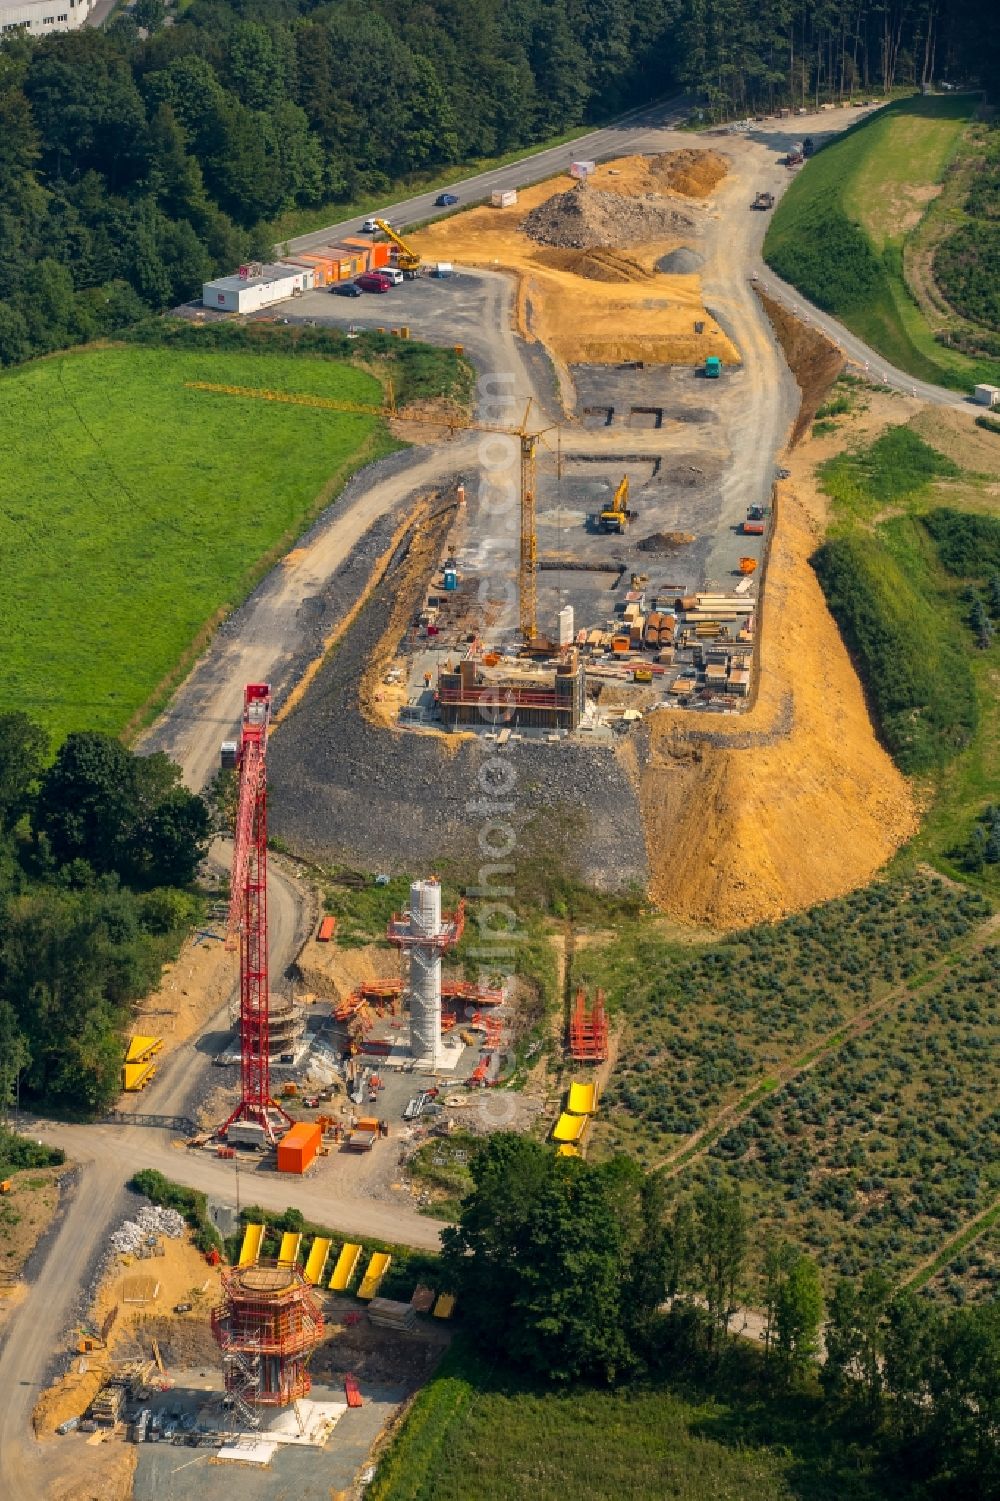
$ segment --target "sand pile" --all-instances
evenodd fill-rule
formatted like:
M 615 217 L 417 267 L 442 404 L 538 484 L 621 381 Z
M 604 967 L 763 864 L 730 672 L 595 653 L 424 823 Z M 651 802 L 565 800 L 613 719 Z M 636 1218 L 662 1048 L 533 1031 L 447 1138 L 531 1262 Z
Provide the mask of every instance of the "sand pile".
M 679 531 L 661 531 L 653 533 L 637 542 L 637 551 L 660 554 L 675 552 L 679 548 L 695 541 L 695 535 Z
M 654 195 L 624 196 L 614 192 L 595 190 L 584 182 L 567 191 L 549 198 L 531 211 L 522 222 L 521 228 L 528 237 L 542 244 L 572 249 L 587 249 L 594 246 L 622 248 L 675 234 L 686 235 L 696 231 L 693 217 Z
M 589 280 L 610 283 L 633 283 L 653 280 L 653 273 L 641 264 L 638 260 L 614 250 L 595 247 L 583 250 L 577 250 L 548 247 L 537 252 L 537 262 L 542 265 L 581 276 Z
M 763 610 L 759 690 L 755 706 L 733 726 L 708 715 L 659 713 L 648 720 L 648 760 L 638 769 L 653 896 L 666 911 L 693 922 L 736 928 L 774 919 L 866 884 L 916 828 L 917 819 L 909 786 L 876 740 L 860 685 L 808 560 L 819 540 L 802 505 L 786 484 L 780 490 Z
M 651 174 L 658 179 L 665 189 L 691 197 L 707 198 L 728 172 L 728 162 L 726 157 L 711 149 L 683 149 L 661 154 L 650 159 L 649 166 Z
M 657 260 L 656 266 L 658 271 L 674 275 L 685 275 L 698 273 L 704 263 L 704 258 L 697 252 L 688 247 L 680 247 Z

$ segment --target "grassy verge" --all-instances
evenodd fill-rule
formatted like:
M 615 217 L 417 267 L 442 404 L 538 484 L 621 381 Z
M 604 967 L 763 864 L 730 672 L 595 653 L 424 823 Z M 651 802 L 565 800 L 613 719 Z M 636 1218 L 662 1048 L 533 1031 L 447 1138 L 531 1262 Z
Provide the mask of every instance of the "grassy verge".
M 679 1501 L 784 1501 L 798 1495 L 817 1501 L 860 1501 L 884 1494 L 874 1479 L 871 1453 L 816 1424 L 816 1398 L 763 1396 L 756 1380 L 758 1362 L 755 1352 L 736 1355 L 731 1381 L 719 1379 L 720 1398 L 654 1381 L 601 1390 L 579 1387 L 567 1392 L 544 1390 L 495 1369 L 458 1339 L 417 1398 L 398 1437 L 381 1460 L 369 1494 L 373 1501 L 461 1501 L 472 1496 L 503 1496 L 505 1501 L 565 1501 L 565 1497 L 586 1497 L 590 1501 L 662 1501 L 667 1496 Z
M 918 224 L 978 106 L 978 95 L 913 97 L 897 102 L 826 146 L 802 170 L 777 208 L 765 241 L 765 257 L 774 270 L 828 312 L 833 313 L 894 365 L 921 379 L 966 390 L 978 381 L 1000 381 L 1000 361 L 966 356 L 937 342 L 924 314 L 908 288 L 903 271 L 903 246 Z

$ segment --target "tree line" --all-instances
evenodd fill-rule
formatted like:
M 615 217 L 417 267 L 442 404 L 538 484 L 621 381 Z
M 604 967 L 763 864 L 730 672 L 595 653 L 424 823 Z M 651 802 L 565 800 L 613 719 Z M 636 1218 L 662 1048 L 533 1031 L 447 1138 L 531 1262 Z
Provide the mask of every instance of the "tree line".
M 738 1192 L 711 1181 L 679 1200 L 661 1179 L 621 1155 L 601 1163 L 558 1157 L 549 1146 L 511 1134 L 499 1134 L 480 1147 L 470 1166 L 474 1187 L 464 1201 L 458 1225 L 442 1233 L 444 1266 L 474 1345 L 538 1380 L 566 1387 L 583 1381 L 615 1383 L 657 1375 L 696 1376 L 710 1386 L 732 1363 L 737 1318 L 746 1300 L 762 1310 L 761 1359 L 764 1386 L 815 1398 L 814 1422 L 852 1431 L 896 1470 L 918 1479 L 923 1494 L 986 1499 L 1000 1486 L 1000 1302 L 943 1312 L 925 1296 L 896 1289 L 881 1272 L 839 1280 L 826 1298 L 818 1267 L 809 1254 L 769 1234 L 751 1271 L 753 1225 Z
M 34 39 L 15 31 L 0 41 L 0 365 L 115 331 L 197 293 L 202 281 L 268 251 L 269 222 L 289 211 L 383 196 L 398 179 L 517 149 L 674 89 L 686 88 L 714 114 L 919 82 L 946 72 L 989 82 L 996 74 L 997 38 L 970 0 L 645 0 L 630 6 L 586 0 L 524 0 L 435 9 L 407 0 L 362 5 L 356 0 L 195 0 L 167 26 L 162 0 L 140 0 L 132 13 L 119 12 L 105 28 Z
M 21 711 L 0 714 L 0 1113 L 17 1101 L 71 1114 L 93 1114 L 107 1107 L 120 1089 L 123 1032 L 133 1003 L 157 984 L 163 964 L 198 911 L 197 897 L 189 890 L 210 836 L 210 815 L 204 801 L 181 786 L 179 770 L 164 755 L 136 756 L 112 737 L 94 731 L 71 734 L 50 763 L 47 735 Z

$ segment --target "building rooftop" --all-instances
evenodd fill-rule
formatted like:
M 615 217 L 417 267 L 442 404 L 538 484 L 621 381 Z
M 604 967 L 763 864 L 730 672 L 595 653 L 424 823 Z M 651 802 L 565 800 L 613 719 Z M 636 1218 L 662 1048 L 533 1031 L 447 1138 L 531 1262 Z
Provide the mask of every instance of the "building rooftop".
M 237 274 L 216 278 L 204 284 L 214 289 L 225 290 L 233 290 L 268 285 L 279 279 L 301 275 L 304 268 L 299 268 L 285 264 L 263 265 L 259 275 L 243 277 Z

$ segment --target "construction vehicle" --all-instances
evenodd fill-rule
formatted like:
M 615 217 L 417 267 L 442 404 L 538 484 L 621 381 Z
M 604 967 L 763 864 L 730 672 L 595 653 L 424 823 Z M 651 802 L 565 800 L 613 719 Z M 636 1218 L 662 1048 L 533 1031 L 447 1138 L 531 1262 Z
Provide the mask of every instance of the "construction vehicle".
M 375 219 L 375 224 L 378 230 L 385 234 L 396 249 L 396 262 L 399 268 L 407 278 L 412 279 L 421 265 L 421 256 L 411 248 L 392 227 L 388 221 L 383 219 Z
M 758 191 L 751 205 L 752 210 L 761 210 L 765 211 L 770 210 L 774 207 L 774 195 L 768 191 Z
M 610 506 L 599 513 L 598 522 L 600 530 L 605 533 L 621 535 L 625 532 L 628 522 L 637 518 L 638 513 L 628 509 L 629 489 L 628 475 L 624 475 L 617 488 Z
M 744 575 L 750 575 L 757 569 L 757 561 L 754 557 L 744 556 L 739 559 L 739 572 Z

